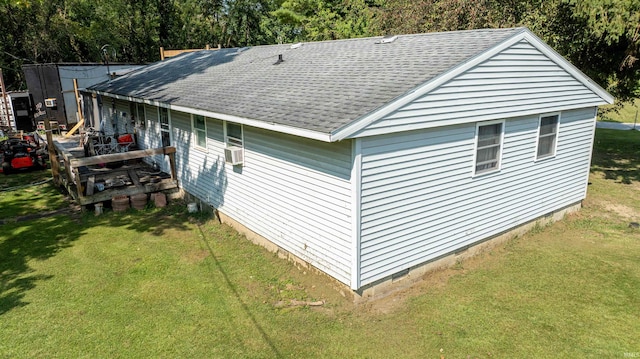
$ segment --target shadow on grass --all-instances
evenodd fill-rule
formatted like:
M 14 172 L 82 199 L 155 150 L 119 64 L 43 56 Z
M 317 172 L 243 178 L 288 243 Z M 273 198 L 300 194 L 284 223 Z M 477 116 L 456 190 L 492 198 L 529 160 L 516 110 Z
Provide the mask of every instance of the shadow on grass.
M 23 300 L 26 292 L 36 286 L 38 282 L 51 279 L 50 275 L 37 274 L 28 264 L 30 260 L 45 260 L 53 256 L 64 248 L 68 247 L 84 233 L 83 228 L 66 216 L 58 216 L 25 222 L 5 224 L 0 233 L 0 316 L 14 308 L 29 304 Z
M 53 184 L 50 170 L 45 171 L 39 170 L 28 170 L 5 175 L 0 174 L 0 219 L 5 219 L 34 213 L 34 211 L 46 211 L 59 209 L 67 206 L 68 204 L 65 194 Z
M 276 358 L 281 358 L 282 356 L 271 338 L 267 333 L 251 311 L 243 298 L 238 291 L 237 287 L 226 272 L 219 260 L 215 252 L 207 240 L 205 234 L 199 225 L 198 229 L 202 243 L 207 249 L 216 266 L 216 270 L 221 273 L 227 286 L 234 296 L 247 316 L 253 324 L 255 328 L 260 334 L 273 353 Z
M 640 131 L 624 131 L 618 130 L 598 129 L 595 136 L 591 172 L 600 172 L 604 173 L 606 179 L 613 180 L 625 184 L 630 184 L 633 182 L 640 182 Z
M 86 228 L 103 227 L 106 232 L 109 228 L 124 227 L 129 230 L 140 233 L 151 233 L 158 236 L 162 235 L 166 229 L 179 230 L 188 230 L 186 223 L 189 219 L 181 206 L 171 206 L 163 210 L 131 211 L 121 214 L 110 212 L 98 217 L 89 212 L 85 213 L 80 220 L 74 219 L 67 215 L 62 215 L 21 222 L 8 223 L 2 226 L 0 233 L 0 316 L 15 308 L 30 304 L 24 299 L 27 292 L 37 286 L 38 282 L 49 280 L 53 276 L 37 273 L 28 265 L 31 260 L 47 260 L 66 248 L 87 234 Z

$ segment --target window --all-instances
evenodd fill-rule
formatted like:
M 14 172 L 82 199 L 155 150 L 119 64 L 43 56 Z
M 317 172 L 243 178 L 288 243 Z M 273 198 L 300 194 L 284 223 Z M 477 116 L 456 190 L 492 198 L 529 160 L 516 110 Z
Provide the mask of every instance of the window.
M 240 166 L 244 165 L 243 133 L 243 129 L 242 125 L 234 123 L 229 122 L 225 122 L 225 139 L 226 143 L 225 154 L 225 162 L 231 164 L 235 166 L 239 165 Z
M 162 147 L 166 147 L 171 145 L 170 135 L 169 112 L 167 108 L 159 108 L 160 130 L 161 131 Z
M 242 125 L 230 122 L 226 122 L 226 142 L 228 147 L 234 146 L 243 148 L 243 130 Z
M 146 126 L 146 118 L 145 105 L 141 103 L 137 103 L 136 105 L 137 109 L 137 126 L 141 128 L 147 127 Z
M 540 116 L 537 150 L 537 159 L 555 156 L 557 139 L 559 120 L 559 115 L 556 114 L 552 115 Z
M 206 120 L 204 116 L 196 115 L 192 115 L 192 121 L 193 131 L 195 136 L 196 142 L 196 146 L 202 148 L 206 148 L 207 139 Z
M 477 125 L 476 145 L 475 174 L 479 174 L 494 171 L 500 169 L 500 162 L 502 149 L 503 129 L 504 125 L 503 121 L 498 123 L 482 124 Z

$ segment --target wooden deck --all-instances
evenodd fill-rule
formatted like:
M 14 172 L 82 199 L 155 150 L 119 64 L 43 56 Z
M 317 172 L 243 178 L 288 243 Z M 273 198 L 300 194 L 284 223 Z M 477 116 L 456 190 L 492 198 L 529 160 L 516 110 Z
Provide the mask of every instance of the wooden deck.
M 79 137 L 75 136 L 69 139 L 61 138 L 53 139 L 53 151 L 49 150 L 51 157 L 52 151 L 55 158 L 50 158 L 54 180 L 58 184 L 66 188 L 68 192 L 75 201 L 82 206 L 111 200 L 113 197 L 123 195 L 130 196 L 142 193 L 151 193 L 178 188 L 175 172 L 175 147 L 166 147 L 153 149 L 139 150 L 88 157 L 84 157 L 84 149 L 79 146 Z M 147 157 L 164 154 L 169 157 L 171 173 L 165 173 L 154 169 L 142 160 Z M 59 168 L 54 168 L 57 163 Z

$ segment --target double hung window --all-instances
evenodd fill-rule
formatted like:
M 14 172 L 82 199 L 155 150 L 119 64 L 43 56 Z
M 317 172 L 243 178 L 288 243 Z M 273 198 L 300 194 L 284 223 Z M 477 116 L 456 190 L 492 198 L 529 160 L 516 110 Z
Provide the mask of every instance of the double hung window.
M 226 139 L 227 147 L 238 147 L 243 148 L 243 130 L 242 125 L 230 122 L 226 122 Z
M 475 174 L 479 174 L 499 170 L 502 152 L 502 144 L 503 138 L 504 122 L 493 122 L 495 123 L 482 124 L 478 124 L 477 128 L 476 137 Z
M 540 116 L 536 159 L 540 159 L 555 156 L 559 122 L 559 115 L 555 114 L 553 115 Z
M 206 119 L 204 116 L 198 115 L 193 115 L 192 120 L 193 132 L 195 136 L 195 142 L 196 146 L 205 149 L 207 144 L 207 138 Z
M 169 112 L 167 108 L 159 108 L 160 132 L 161 130 L 162 147 L 166 147 L 171 145 L 170 134 L 170 127 Z
M 141 103 L 136 103 L 136 104 L 138 127 L 142 128 L 146 127 L 146 118 L 145 105 Z

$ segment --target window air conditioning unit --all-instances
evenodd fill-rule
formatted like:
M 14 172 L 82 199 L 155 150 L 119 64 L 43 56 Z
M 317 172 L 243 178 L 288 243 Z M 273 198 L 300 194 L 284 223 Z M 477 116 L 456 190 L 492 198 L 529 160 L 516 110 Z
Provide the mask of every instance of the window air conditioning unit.
M 57 107 L 57 105 L 56 98 L 49 98 L 45 99 L 45 106 L 48 108 L 52 108 Z
M 233 165 L 242 165 L 243 163 L 243 148 L 239 147 L 235 147 L 234 146 L 226 148 L 225 149 L 225 162 L 229 163 Z

